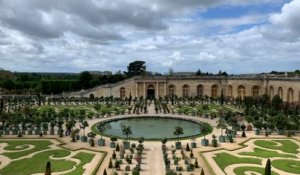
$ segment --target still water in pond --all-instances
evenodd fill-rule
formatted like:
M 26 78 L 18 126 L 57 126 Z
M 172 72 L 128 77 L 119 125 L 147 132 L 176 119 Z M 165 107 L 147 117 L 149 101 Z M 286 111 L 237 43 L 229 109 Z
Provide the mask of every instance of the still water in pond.
M 139 117 L 141 118 L 132 118 L 113 121 L 106 123 L 111 126 L 111 129 L 107 130 L 105 133 L 106 135 L 122 137 L 123 138 L 125 137 L 122 132 L 121 126 L 125 125 L 126 126 L 131 126 L 132 131 L 132 135 L 129 135 L 130 138 L 138 138 L 143 137 L 146 139 L 158 139 L 166 137 L 167 138 L 175 138 L 177 137 L 173 134 L 176 126 L 179 126 L 183 128 L 183 130 L 184 134 L 180 135 L 180 137 L 186 137 L 200 134 L 200 130 L 199 128 L 200 124 L 193 122 L 184 120 L 169 118 L 144 118 Z

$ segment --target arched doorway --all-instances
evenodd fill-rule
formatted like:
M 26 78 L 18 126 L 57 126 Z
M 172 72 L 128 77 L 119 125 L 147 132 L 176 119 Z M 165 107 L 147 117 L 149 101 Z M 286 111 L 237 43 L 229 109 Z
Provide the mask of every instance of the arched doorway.
M 283 91 L 282 87 L 279 87 L 277 92 L 277 96 L 278 94 L 279 96 L 283 101 Z
M 182 95 L 184 97 L 188 97 L 189 95 L 189 87 L 186 83 L 184 86 L 183 84 Z
M 293 94 L 293 89 L 291 88 L 289 88 L 287 94 L 287 100 L 290 104 L 291 103 L 294 101 L 293 96 L 294 92 Z
M 120 98 L 124 98 L 125 96 L 125 92 L 126 94 L 125 90 L 124 86 L 123 88 L 122 86 L 120 89 Z
M 197 96 L 203 96 L 203 85 L 201 84 L 197 86 Z
M 148 85 L 147 90 L 147 98 L 155 98 L 155 87 L 152 85 Z
M 244 86 L 242 85 L 238 86 L 238 90 L 237 88 L 238 94 L 237 92 L 238 96 L 239 97 L 241 97 L 239 98 L 244 99 L 246 95 L 246 90 Z
M 171 95 L 175 95 L 175 85 L 169 85 L 168 90 L 168 96 L 171 97 L 173 96 Z
M 217 86 L 216 84 L 212 86 L 211 89 L 211 97 L 217 97 L 218 95 L 218 90 L 219 92 L 218 85 Z
M 260 87 L 256 85 L 257 86 L 253 86 L 252 89 L 252 96 L 259 96 L 259 93 Z

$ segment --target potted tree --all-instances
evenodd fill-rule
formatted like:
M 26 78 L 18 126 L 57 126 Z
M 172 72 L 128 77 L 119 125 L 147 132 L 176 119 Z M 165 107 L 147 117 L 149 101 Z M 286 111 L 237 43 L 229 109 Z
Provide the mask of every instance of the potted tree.
M 43 135 L 47 135 L 48 127 L 48 123 L 47 122 L 43 122 L 42 124 L 43 130 Z
M 83 121 L 80 125 L 80 128 L 83 129 L 83 136 L 81 136 L 81 142 L 87 142 L 87 136 L 85 134 L 85 128 L 89 126 L 88 122 L 87 121 Z
M 197 136 L 192 136 L 192 141 L 191 146 L 192 148 L 196 148 L 197 146 L 196 142 L 195 141 L 195 137 Z
M 226 129 L 227 127 L 227 126 L 222 116 L 221 116 L 219 120 L 216 122 L 218 123 L 217 128 L 220 129 L 221 129 L 221 135 L 219 137 L 219 142 L 225 142 L 225 136 L 223 134 L 223 129 Z
M 55 123 L 56 122 L 52 121 L 50 123 L 50 135 L 54 135 L 54 131 Z
M 124 140 L 123 145 L 124 143 L 124 148 L 127 149 L 131 148 L 130 147 L 130 142 L 128 140 L 129 135 L 133 134 L 132 133 L 132 131 L 131 126 L 127 126 L 123 125 L 124 126 L 120 126 L 122 127 L 122 132 L 124 136 L 125 134 L 126 138 Z
M 98 139 L 98 145 L 101 146 L 105 146 L 105 139 L 102 139 L 102 136 L 106 130 L 111 129 L 111 126 L 110 125 L 103 122 L 102 122 L 98 124 L 96 128 L 97 128 L 97 129 L 100 134 L 100 139 Z
M 71 132 L 71 136 L 72 140 L 70 141 L 75 142 L 76 142 L 77 138 L 76 140 L 76 136 L 79 132 L 79 129 L 75 129 Z
M 208 138 L 207 140 L 205 137 L 210 131 L 210 125 L 208 123 L 204 123 L 200 126 L 200 130 L 201 134 L 203 134 L 204 137 L 201 141 L 201 145 L 204 146 L 208 146 L 209 144 Z
M 260 120 L 256 120 L 253 122 L 253 126 L 256 128 L 255 133 L 256 135 L 260 135 L 260 132 L 263 126 L 263 122 Z
M 90 146 L 93 147 L 95 146 L 94 139 L 96 135 L 94 132 L 89 132 L 88 135 L 89 139 L 90 137 L 89 142 Z
M 165 150 L 167 149 L 166 144 L 168 140 L 166 137 L 161 140 L 162 144 L 162 149 Z
M 116 146 L 117 137 L 114 136 L 112 137 L 111 138 L 110 148 L 115 148 Z
M 288 124 L 288 120 L 286 116 L 282 113 L 280 113 L 276 115 L 274 119 L 275 125 L 277 129 L 277 133 L 280 135 L 284 135 L 285 131 L 284 130 L 287 124 Z
M 244 124 L 241 125 L 242 133 L 242 137 L 246 137 L 245 128 L 246 130 L 246 125 Z
M 177 149 L 181 149 L 181 142 L 179 140 L 179 136 L 183 134 L 184 134 L 183 129 L 182 127 L 178 126 L 176 126 L 174 132 L 172 133 L 176 136 L 177 136 L 178 141 L 175 143 L 175 148 Z
M 218 143 L 217 142 L 216 135 L 214 133 L 212 136 L 213 140 L 212 138 L 212 145 L 213 147 L 217 147 Z

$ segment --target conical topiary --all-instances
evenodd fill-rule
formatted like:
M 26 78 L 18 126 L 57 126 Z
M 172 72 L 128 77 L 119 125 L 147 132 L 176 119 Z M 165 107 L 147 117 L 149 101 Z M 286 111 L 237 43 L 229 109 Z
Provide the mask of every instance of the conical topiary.
M 104 169 L 103 175 L 107 175 L 106 169 Z
M 204 170 L 202 168 L 200 175 L 205 175 Z
M 188 142 L 186 146 L 186 151 L 190 151 L 190 148 Z
M 51 175 L 51 164 L 49 160 L 46 165 L 46 168 L 45 175 Z
M 265 174 L 263 175 L 271 175 L 271 162 L 269 158 L 266 163 L 265 170 Z
M 120 151 L 120 147 L 118 143 L 117 143 L 116 147 L 116 151 Z

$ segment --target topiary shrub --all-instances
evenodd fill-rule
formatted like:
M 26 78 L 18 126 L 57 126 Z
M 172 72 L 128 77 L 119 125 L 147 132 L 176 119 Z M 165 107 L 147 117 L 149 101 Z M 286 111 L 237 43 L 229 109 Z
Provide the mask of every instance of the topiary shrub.
M 130 166 L 128 164 L 125 168 L 125 171 L 130 171 Z
M 115 159 L 116 159 L 116 155 L 115 151 L 113 151 L 112 158 Z
M 113 168 L 113 165 L 111 157 L 109 163 L 108 169 L 109 167 L 110 169 Z
M 190 151 L 190 148 L 188 142 L 186 146 L 186 151 Z
M 191 149 L 190 156 L 192 159 L 194 156 L 193 151 Z
M 199 168 L 199 163 L 198 165 L 197 157 L 194 164 L 195 169 L 196 168 Z
M 120 151 L 120 147 L 118 143 L 117 143 L 116 147 L 116 151 Z

